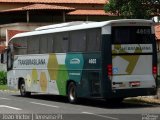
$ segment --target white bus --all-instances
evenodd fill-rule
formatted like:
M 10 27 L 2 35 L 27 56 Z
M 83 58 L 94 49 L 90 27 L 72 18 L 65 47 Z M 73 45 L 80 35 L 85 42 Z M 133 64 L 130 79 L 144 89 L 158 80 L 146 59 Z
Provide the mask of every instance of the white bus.
M 22 96 L 26 96 L 32 93 L 42 93 L 58 95 L 67 96 L 71 103 L 75 103 L 79 97 L 88 98 L 103 98 L 113 102 L 121 102 L 124 98 L 129 97 L 142 96 L 155 95 L 157 90 L 157 57 L 155 36 L 153 22 L 149 20 L 127 19 L 115 20 L 100 22 L 77 22 L 46 26 L 36 29 L 35 31 L 17 34 L 9 41 L 7 67 L 8 72 L 7 76 L 9 89 L 19 89 Z

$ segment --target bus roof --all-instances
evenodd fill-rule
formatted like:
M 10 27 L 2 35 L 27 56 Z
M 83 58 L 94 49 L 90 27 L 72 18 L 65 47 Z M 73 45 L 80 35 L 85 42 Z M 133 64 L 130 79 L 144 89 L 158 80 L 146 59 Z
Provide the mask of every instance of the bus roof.
M 67 25 L 67 23 L 58 24 L 46 26 L 37 28 L 36 30 L 35 28 L 35 31 L 28 32 L 22 33 L 17 34 L 10 39 L 10 41 L 14 38 L 24 37 L 37 35 L 46 34 L 52 33 L 63 32 L 77 30 L 87 29 L 94 28 L 99 28 L 103 27 L 107 25 L 114 24 L 122 24 L 124 25 L 126 23 L 145 23 L 150 25 L 154 22 L 151 20 L 135 19 L 121 19 L 117 20 L 112 20 L 100 22 L 80 22 L 79 20 L 80 24 L 73 24 L 73 21 L 72 24 L 74 25 Z M 70 24 L 69 22 L 68 24 Z
M 37 31 L 42 30 L 53 29 L 58 28 L 67 27 L 77 25 L 81 25 L 85 23 L 94 22 L 92 21 L 76 21 L 72 22 L 68 22 L 57 24 L 50 25 L 39 27 L 35 29 L 36 31 L 39 30 Z

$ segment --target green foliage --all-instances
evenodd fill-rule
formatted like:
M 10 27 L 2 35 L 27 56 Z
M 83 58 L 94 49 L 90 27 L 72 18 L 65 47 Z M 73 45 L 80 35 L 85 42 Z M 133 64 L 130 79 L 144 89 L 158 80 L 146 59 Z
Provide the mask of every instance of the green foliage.
M 8 89 L 7 85 L 0 85 L 0 90 L 7 90 Z
M 3 71 L 0 71 L 0 85 L 6 85 L 7 83 L 7 73 Z
M 115 14 L 116 14 L 118 9 L 118 3 L 117 5 L 116 0 L 109 0 L 109 4 L 108 2 L 105 6 L 105 11 L 108 12 L 106 11 L 111 12 Z
M 140 19 L 145 19 L 150 18 L 151 15 L 156 14 L 158 7 L 155 7 L 160 5 L 159 0 L 158 1 L 154 0 L 109 0 L 109 3 L 106 3 L 105 7 L 104 5 L 104 8 L 106 12 L 110 12 L 118 15 L 119 17 L 119 15 L 125 18 Z

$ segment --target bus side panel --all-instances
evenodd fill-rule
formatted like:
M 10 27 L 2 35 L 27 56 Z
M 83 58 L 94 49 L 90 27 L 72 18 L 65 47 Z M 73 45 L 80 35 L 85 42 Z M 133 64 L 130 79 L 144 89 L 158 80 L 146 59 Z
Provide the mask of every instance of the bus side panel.
M 84 64 L 82 76 L 81 82 L 79 88 L 80 88 L 79 92 L 79 96 L 82 97 L 97 97 L 101 96 L 101 90 L 100 92 L 101 84 L 100 86 L 101 70 L 101 52 L 96 52 L 98 53 L 87 53 L 83 54 L 84 60 Z
M 35 55 L 27 55 L 27 57 L 22 55 L 15 56 L 14 62 L 13 65 L 13 70 L 8 71 L 8 84 L 10 88 L 14 89 L 18 89 L 18 82 L 19 78 L 23 78 L 25 82 L 26 88 L 27 91 L 32 92 L 39 92 L 53 94 L 62 95 L 66 95 L 67 91 L 67 80 L 71 80 L 75 82 L 77 86 L 77 93 L 79 97 L 89 97 L 97 95 L 100 95 L 100 76 L 101 72 L 100 71 L 101 61 L 100 56 L 101 56 L 100 52 L 96 53 L 71 53 L 65 54 L 67 53 L 62 53 L 39 55 L 33 54 Z
M 58 68 L 61 68 L 61 65 L 58 64 L 57 59 L 55 54 L 46 54 L 44 55 L 27 55 L 27 57 L 22 55 L 16 56 L 15 56 L 13 64 L 13 70 L 10 70 L 8 73 L 7 77 L 8 81 L 8 85 L 10 88 L 15 86 L 16 85 L 17 90 L 18 88 L 18 83 L 21 77 L 25 82 L 26 88 L 27 91 L 34 92 L 39 92 L 55 94 L 59 94 L 58 83 L 57 78 L 58 72 Z M 61 57 L 65 55 L 66 54 L 62 55 L 61 56 Z
M 100 96 L 101 90 L 100 92 L 100 88 L 101 66 L 101 52 L 96 52 L 98 53 L 68 53 L 66 54 L 62 53 L 58 53 L 56 54 L 56 58 L 50 58 L 48 65 L 49 72 L 50 76 L 50 79 L 56 80 L 57 85 L 58 89 L 60 95 L 66 95 L 67 91 L 67 82 L 68 80 L 73 81 L 76 83 L 77 89 L 77 96 L 80 97 L 87 97 Z M 50 88 L 49 93 L 51 90 Z
M 7 74 L 7 85 L 10 90 L 18 90 L 18 79 L 15 79 L 16 77 L 14 73 L 12 72 L 14 71 L 8 71 Z
M 55 54 L 50 54 L 50 59 L 48 64 L 48 68 L 50 76 L 50 80 L 51 80 L 49 84 L 50 84 L 50 85 L 54 83 L 52 82 L 56 82 L 57 88 L 60 96 L 61 95 L 66 95 L 66 91 L 67 81 L 69 79 L 68 70 L 67 66 L 65 62 L 67 55 L 66 53 L 59 53 Z M 56 91 L 56 87 L 54 86 L 52 86 L 48 92 L 52 94 L 54 94 L 54 91 Z
M 100 96 L 100 71 L 101 61 L 100 56 L 101 56 L 100 52 L 96 53 L 68 53 L 66 57 L 65 63 L 67 67 L 69 80 L 71 80 L 75 82 L 77 87 L 77 96 L 80 97 L 85 97 Z

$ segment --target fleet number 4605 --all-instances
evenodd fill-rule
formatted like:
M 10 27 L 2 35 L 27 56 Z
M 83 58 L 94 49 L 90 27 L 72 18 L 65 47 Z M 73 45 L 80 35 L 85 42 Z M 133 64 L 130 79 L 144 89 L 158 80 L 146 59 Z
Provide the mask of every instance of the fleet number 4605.
M 97 60 L 95 59 L 89 59 L 89 64 L 96 64 Z

